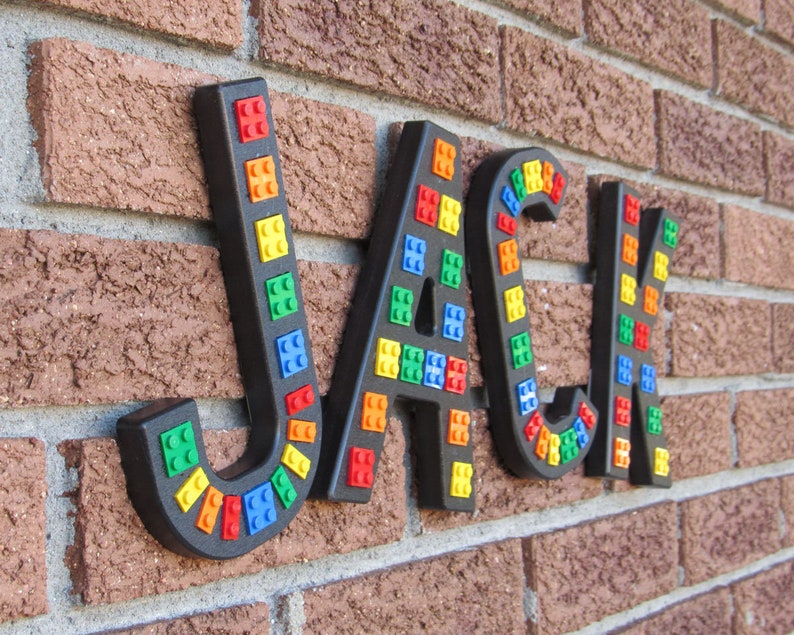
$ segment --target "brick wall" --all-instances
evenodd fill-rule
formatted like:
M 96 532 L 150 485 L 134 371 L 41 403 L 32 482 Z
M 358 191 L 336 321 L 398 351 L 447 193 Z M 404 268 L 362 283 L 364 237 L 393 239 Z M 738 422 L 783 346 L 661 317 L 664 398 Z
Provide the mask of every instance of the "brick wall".
M 139 1 L 53 0 L 22 3 L 0 0 L 0 353 L 0 632 L 247 633 L 410 632 L 555 633 L 784 633 L 794 630 L 794 355 L 794 12 L 786 0 L 568 0 L 552 3 L 529 0 L 405 0 L 371 3 L 285 0 Z M 671 490 L 646 490 L 571 473 L 554 482 L 518 480 L 504 470 L 492 444 L 477 345 L 470 346 L 475 404 L 472 433 L 478 511 L 472 516 L 417 509 L 409 421 L 391 418 L 371 504 L 360 506 L 309 500 L 285 532 L 244 557 L 226 562 L 195 561 L 164 550 L 148 535 L 127 499 L 114 433 L 116 418 L 157 397 L 182 396 L 198 399 L 210 460 L 217 469 L 237 459 L 246 441 L 243 392 L 190 100 L 194 86 L 261 74 L 269 83 L 320 390 L 327 391 L 393 143 L 394 123 L 430 118 L 462 137 L 465 186 L 481 158 L 500 147 L 544 146 L 562 159 L 572 179 L 559 223 L 521 225 L 521 244 L 542 398 L 557 386 L 586 382 L 590 366 L 592 227 L 601 182 L 620 178 L 639 190 L 646 205 L 666 206 L 684 219 L 654 343 L 674 480 Z

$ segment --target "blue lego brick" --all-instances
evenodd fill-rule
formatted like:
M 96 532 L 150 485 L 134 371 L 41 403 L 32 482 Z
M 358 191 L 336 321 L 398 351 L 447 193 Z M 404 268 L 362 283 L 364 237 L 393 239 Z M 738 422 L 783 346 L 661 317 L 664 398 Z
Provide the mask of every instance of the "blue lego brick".
M 633 362 L 630 357 L 622 355 L 618 355 L 617 362 L 617 375 L 616 379 L 618 383 L 628 386 L 631 386 L 633 377 Z
M 530 378 L 516 385 L 519 405 L 519 411 L 522 416 L 528 414 L 537 408 L 539 403 L 536 395 L 537 385 L 534 378 Z
M 440 390 L 443 389 L 445 378 L 445 371 L 447 360 L 445 355 L 432 351 L 426 351 L 424 377 L 422 383 L 426 386 Z
M 508 210 L 514 217 L 517 216 L 520 211 L 520 203 L 512 189 L 508 186 L 504 186 L 501 193 L 501 198 Z
M 406 233 L 404 241 L 404 246 L 402 262 L 402 269 L 406 272 L 421 276 L 424 272 L 425 262 L 425 254 L 427 250 L 426 240 L 422 239 Z
M 464 325 L 466 314 L 464 308 L 450 303 L 445 303 L 444 310 L 444 317 L 442 327 L 442 337 L 459 342 L 463 340 L 465 330 Z
M 656 371 L 654 366 L 645 364 L 641 364 L 641 378 L 640 387 L 643 392 L 654 393 L 656 389 Z
M 577 417 L 574 422 L 573 427 L 576 434 L 577 442 L 580 448 L 584 448 L 589 441 L 589 436 L 586 430 L 586 425 L 581 417 Z
M 250 490 L 243 495 L 243 503 L 249 535 L 253 535 L 260 531 L 277 520 L 277 516 L 274 499 L 273 489 L 270 480 Z
M 300 329 L 290 332 L 280 337 L 276 338 L 276 346 L 279 358 L 279 364 L 282 378 L 286 378 L 308 368 L 308 358 L 306 353 L 304 337 Z

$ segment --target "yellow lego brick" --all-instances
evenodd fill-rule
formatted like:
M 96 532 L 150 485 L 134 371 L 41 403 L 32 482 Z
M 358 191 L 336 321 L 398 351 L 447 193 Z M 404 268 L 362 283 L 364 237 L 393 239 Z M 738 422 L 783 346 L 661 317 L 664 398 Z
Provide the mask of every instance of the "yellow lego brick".
M 551 434 L 549 440 L 549 447 L 547 461 L 550 466 L 558 466 L 560 462 L 560 448 L 561 442 L 559 434 Z
M 542 166 L 540 160 L 535 160 L 524 163 L 522 167 L 526 189 L 528 194 L 532 194 L 542 191 L 543 185 Z
M 401 350 L 401 344 L 395 341 L 383 338 L 379 338 L 377 348 L 375 374 L 383 377 L 397 379 L 399 372 L 399 362 Z
M 439 209 L 438 228 L 443 231 L 456 237 L 460 227 L 460 217 L 462 209 L 461 203 L 445 195 L 442 195 Z
M 292 445 L 287 443 L 283 451 L 281 459 L 281 463 L 290 469 L 302 479 L 306 478 L 311 467 L 311 460 L 303 454 Z
M 450 492 L 451 496 L 463 498 L 470 498 L 472 491 L 471 480 L 473 473 L 473 468 L 471 464 L 459 462 L 453 462 L 452 467 L 452 476 Z
M 670 454 L 668 449 L 656 447 L 654 454 L 654 474 L 665 477 L 669 474 L 669 462 Z
M 209 485 L 208 479 L 204 471 L 201 467 L 197 467 L 185 481 L 175 494 L 174 497 L 182 512 L 187 512 L 198 499 L 204 491 Z
M 654 256 L 654 277 L 663 282 L 667 281 L 668 275 L 669 258 L 666 254 L 657 251 Z
M 260 259 L 261 262 L 267 262 L 279 258 L 288 254 L 289 249 L 285 231 L 285 223 L 282 215 L 280 214 L 255 221 L 255 229 Z
M 523 287 L 519 285 L 506 290 L 503 293 L 506 317 L 508 322 L 513 322 L 526 316 L 526 306 L 524 300 L 524 292 Z
M 628 305 L 633 306 L 636 300 L 636 287 L 637 283 L 635 278 L 626 274 L 621 274 L 621 284 L 620 297 L 621 301 Z

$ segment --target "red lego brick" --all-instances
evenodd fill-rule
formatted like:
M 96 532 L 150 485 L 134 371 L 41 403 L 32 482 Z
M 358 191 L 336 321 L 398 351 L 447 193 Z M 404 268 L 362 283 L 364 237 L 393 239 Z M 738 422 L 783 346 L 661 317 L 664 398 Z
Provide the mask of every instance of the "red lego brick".
M 515 219 L 501 212 L 497 213 L 497 228 L 511 236 L 515 235 L 517 228 L 517 223 Z
M 438 209 L 440 200 L 440 196 L 438 192 L 430 188 L 420 184 L 418 190 L 415 211 L 415 219 L 431 227 L 435 226 L 438 216 Z
M 263 96 L 257 96 L 250 98 L 236 101 L 234 105 L 239 135 L 240 142 L 243 143 L 267 137 L 269 133 L 267 119 L 265 102 Z
M 462 395 L 466 389 L 466 375 L 468 366 L 466 361 L 464 360 L 449 356 L 447 361 L 446 374 L 446 380 L 444 386 L 444 390 Z
M 308 384 L 290 393 L 285 396 L 286 409 L 288 414 L 292 415 L 314 404 L 315 398 L 312 386 Z
M 578 412 L 578 416 L 582 419 L 588 429 L 592 429 L 596 422 L 597 418 L 595 414 L 589 407 L 585 402 L 581 402 L 579 408 Z
M 551 189 L 550 197 L 552 201 L 555 205 L 559 204 L 565 190 L 566 183 L 566 179 L 562 174 L 558 172 L 554 177 L 552 191 Z
M 373 450 L 353 446 L 350 448 L 347 478 L 347 485 L 352 487 L 371 488 L 374 480 L 374 472 L 375 454 Z
M 631 225 L 636 225 L 639 223 L 640 203 L 638 199 L 630 194 L 626 194 L 624 201 L 624 220 Z
M 240 526 L 240 515 L 242 507 L 241 496 L 226 495 L 223 499 L 221 530 L 221 538 L 224 540 L 237 540 L 239 536 Z
M 524 432 L 527 442 L 531 442 L 543 425 L 543 416 L 536 410 L 535 410 L 529 420 L 524 429 Z
M 635 325 L 634 347 L 640 351 L 645 352 L 648 350 L 649 346 L 650 326 L 646 324 L 638 321 Z
M 627 398 L 619 396 L 616 396 L 615 403 L 615 424 L 623 426 L 629 426 L 631 419 L 631 400 Z

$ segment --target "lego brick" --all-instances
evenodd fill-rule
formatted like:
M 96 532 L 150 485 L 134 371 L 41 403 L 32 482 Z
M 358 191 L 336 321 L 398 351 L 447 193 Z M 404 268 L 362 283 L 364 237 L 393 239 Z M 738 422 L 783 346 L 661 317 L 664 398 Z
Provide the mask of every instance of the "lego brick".
M 276 350 L 278 354 L 280 370 L 282 378 L 286 378 L 308 368 L 308 357 L 306 353 L 305 340 L 301 330 L 296 330 L 288 333 L 275 339 Z
M 361 427 L 362 429 L 381 433 L 385 431 L 386 423 L 386 413 L 388 405 L 388 397 L 383 394 L 369 392 L 365 392 L 363 396 L 363 406 L 361 420 Z
M 293 415 L 306 409 L 315 404 L 315 393 L 314 388 L 310 383 L 292 392 L 285 395 L 286 410 L 288 415 Z
M 188 421 L 178 426 L 160 434 L 160 441 L 166 473 L 169 478 L 174 476 L 198 464 L 199 457 L 193 434 L 192 423 Z
M 438 222 L 438 229 L 454 236 L 457 236 L 460 226 L 460 217 L 462 210 L 462 206 L 460 202 L 446 195 L 441 195 L 440 208 Z
M 619 317 L 618 336 L 618 340 L 621 344 L 632 345 L 635 337 L 635 321 L 629 316 L 624 314 L 620 314 Z
M 434 142 L 432 165 L 432 172 L 446 180 L 451 181 L 454 175 L 455 169 L 455 158 L 457 154 L 456 147 L 440 138 L 436 138 Z
M 306 479 L 311 468 L 311 460 L 305 455 L 291 444 L 286 443 L 281 458 L 281 463 L 286 466 L 302 479 Z
M 438 209 L 440 200 L 440 196 L 438 192 L 420 183 L 417 192 L 417 197 L 414 217 L 418 221 L 423 223 L 431 227 L 435 227 L 438 216 Z
M 392 323 L 406 326 L 410 325 L 413 317 L 412 312 L 412 306 L 414 299 L 412 291 L 395 285 L 393 285 L 392 290 L 389 319 Z
M 440 283 L 455 289 L 460 288 L 464 259 L 462 255 L 446 249 L 442 253 L 442 261 L 440 279 Z
M 662 430 L 662 411 L 660 408 L 653 406 L 648 406 L 647 424 L 648 434 L 661 434 Z
M 407 234 L 405 236 L 402 265 L 402 269 L 407 272 L 419 276 L 423 275 L 425 266 L 425 253 L 427 249 L 426 240 Z
M 650 325 L 637 321 L 635 327 L 633 340 L 633 344 L 636 349 L 642 352 L 648 351 L 650 344 Z
M 295 283 L 292 272 L 287 272 L 278 276 L 266 280 L 265 284 L 270 310 L 271 319 L 275 321 L 292 314 L 299 310 L 297 298 L 295 291 Z
M 269 133 L 269 126 L 267 120 L 267 116 L 266 105 L 263 97 L 259 95 L 252 97 L 238 100 L 234 102 L 234 107 L 237 129 L 240 143 L 246 143 L 267 137 Z
M 448 422 L 447 441 L 449 444 L 465 446 L 468 445 L 470 437 L 469 429 L 471 418 L 468 412 L 452 409 L 450 409 Z
M 259 259 L 263 263 L 286 256 L 289 252 L 289 247 L 285 232 L 285 225 L 282 214 L 279 214 L 274 216 L 258 220 L 254 222 L 259 253 Z
M 629 234 L 624 234 L 621 256 L 624 262 L 632 266 L 637 264 L 638 255 L 637 251 L 639 246 L 639 240 Z
M 256 203 L 268 199 L 277 197 L 279 193 L 278 185 L 273 157 L 268 156 L 246 161 L 244 165 L 248 187 L 249 196 L 251 203 Z M 266 230 L 257 228 L 265 234 Z
M 254 535 L 276 521 L 277 516 L 273 491 L 273 488 L 270 482 L 265 482 L 246 492 L 242 497 L 243 507 L 245 514 L 247 528 L 249 535 Z
M 183 483 L 175 493 L 174 497 L 182 512 L 187 512 L 198 499 L 204 491 L 210 484 L 202 467 L 197 467 Z
M 297 500 L 298 494 L 291 482 L 288 475 L 284 469 L 283 465 L 279 465 L 271 477 L 270 482 L 284 508 L 289 509 L 292 504 Z
M 349 457 L 347 477 L 347 485 L 352 487 L 371 488 L 374 481 L 374 472 L 375 456 L 374 451 L 364 448 L 351 447 Z
M 444 390 L 459 394 L 465 394 L 466 388 L 466 374 L 469 366 L 465 360 L 449 356 L 447 360 Z
M 497 215 L 497 228 L 510 236 L 515 236 L 517 228 L 517 223 L 515 219 L 508 216 L 500 212 Z
M 239 538 L 240 526 L 240 516 L 242 509 L 242 497 L 234 495 L 225 495 L 223 501 L 222 507 L 221 536 L 222 540 L 236 540 Z
M 426 350 L 424 373 L 422 380 L 423 385 L 437 389 L 443 389 L 445 381 L 445 371 L 447 363 L 447 358 L 442 353 Z
M 203 501 L 196 520 L 196 527 L 208 534 L 212 533 L 224 498 L 223 493 L 210 485 L 206 490 Z
M 375 374 L 382 377 L 397 379 L 400 369 L 400 360 L 401 346 L 399 342 L 382 338 L 378 338 L 377 353 L 375 363 L 376 365 Z
M 588 429 L 592 429 L 597 422 L 597 415 L 593 410 L 592 406 L 583 400 L 579 405 L 579 408 L 577 412 L 577 420 L 580 420 Z
M 415 384 L 421 384 L 424 377 L 424 365 L 425 353 L 423 349 L 406 344 L 402 346 L 402 356 L 400 364 L 400 369 L 399 380 L 409 382 Z
M 442 328 L 442 337 L 462 343 L 465 332 L 465 320 L 466 316 L 464 308 L 450 303 L 445 303 Z
M 450 495 L 462 498 L 469 498 L 472 493 L 471 479 L 473 472 L 472 464 L 457 462 L 453 462 L 452 467 L 452 474 Z
M 297 419 L 288 419 L 287 439 L 291 441 L 309 443 L 314 443 L 317 436 L 317 426 L 316 422 Z
M 557 221 L 562 207 L 567 181 L 565 169 L 552 154 L 537 148 L 498 151 L 482 163 L 473 178 L 467 203 L 467 254 L 472 284 L 472 295 L 477 318 L 479 347 L 483 366 L 489 373 L 487 385 L 491 413 L 490 420 L 497 450 L 511 471 L 520 477 L 552 479 L 561 477 L 580 463 L 589 448 L 574 452 L 567 444 L 564 461 L 560 450 L 561 438 L 576 443 L 577 435 L 573 428 L 580 406 L 591 404 L 580 388 L 563 388 L 557 391 L 547 419 L 538 409 L 537 380 L 529 324 L 524 284 L 516 274 L 520 269 L 515 239 L 505 240 L 501 225 L 506 214 L 520 215 L 522 227 L 527 227 L 525 216 L 537 221 Z M 536 303 L 547 308 L 551 304 L 548 296 L 540 296 Z M 588 409 L 595 425 L 595 407 Z M 545 284 L 540 294 L 546 294 L 550 291 Z M 535 299 L 530 295 L 530 306 Z

